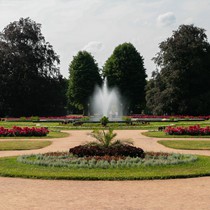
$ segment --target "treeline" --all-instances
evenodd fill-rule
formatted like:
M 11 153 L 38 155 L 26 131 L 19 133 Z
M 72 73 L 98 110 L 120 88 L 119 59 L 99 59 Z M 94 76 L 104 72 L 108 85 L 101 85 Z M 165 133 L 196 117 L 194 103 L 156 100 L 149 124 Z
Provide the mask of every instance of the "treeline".
M 106 76 L 110 87 L 117 86 L 123 98 L 125 109 L 125 113 L 138 113 L 167 115 L 178 114 L 203 115 L 210 114 L 210 46 L 204 29 L 196 27 L 193 25 L 181 25 L 167 40 L 160 43 L 159 47 L 159 51 L 153 59 L 157 68 L 152 74 L 152 78 L 147 81 L 146 71 L 144 65 L 144 60 L 142 56 L 131 43 L 124 43 L 116 47 L 111 55 L 105 63 L 102 69 L 99 69 L 98 65 L 92 55 L 85 51 L 79 51 L 72 61 L 69 66 L 69 80 L 63 78 L 58 67 L 60 61 L 52 46 L 45 39 L 41 32 L 41 25 L 28 18 L 22 18 L 18 21 L 15 21 L 4 28 L 0 35 L 0 117 L 11 116 L 19 117 L 22 116 L 47 116 L 64 115 L 67 113 L 80 113 L 87 114 L 91 96 L 96 85 L 100 86 Z
M 0 117 L 11 116 L 15 117 L 26 116 L 31 116 L 61 115 L 65 114 L 66 98 L 65 94 L 67 86 L 67 81 L 62 76 L 57 65 L 60 61 L 58 55 L 54 52 L 53 48 L 45 39 L 41 32 L 41 25 L 28 18 L 25 19 L 21 18 L 20 20 L 11 23 L 3 29 L 0 35 Z
M 153 59 L 157 66 L 157 70 L 152 75 L 152 79 L 148 81 L 146 89 L 146 99 L 147 103 L 146 106 L 149 112 L 156 114 L 166 114 L 171 115 L 175 114 L 188 115 L 210 115 L 210 46 L 204 29 L 196 27 L 193 25 L 181 25 L 176 32 L 175 30 L 172 36 L 165 41 L 161 42 L 159 46 L 160 50 Z

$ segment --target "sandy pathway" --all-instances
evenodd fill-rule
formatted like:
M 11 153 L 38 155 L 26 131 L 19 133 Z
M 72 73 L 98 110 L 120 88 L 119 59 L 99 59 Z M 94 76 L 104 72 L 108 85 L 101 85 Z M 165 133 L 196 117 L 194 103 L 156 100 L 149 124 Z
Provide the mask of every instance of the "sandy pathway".
M 166 180 L 144 181 L 70 181 L 36 180 L 13 178 L 8 178 L 0 177 L 0 210 L 15 209 L 25 209 L 29 210 L 36 209 L 41 209 L 45 210 L 50 209 L 107 209 L 152 209 L 156 210 L 181 209 L 185 210 L 190 209 L 210 209 L 210 177 L 187 179 Z M 70 136 L 62 139 L 50 139 L 53 143 L 48 147 L 39 150 L 23 151 L 0 151 L 0 157 L 24 154 L 38 153 L 52 151 L 65 151 L 74 146 L 83 142 L 92 140 L 90 136 L 87 136 L 88 131 L 69 131 Z M 159 151 L 172 152 L 177 150 L 167 148 L 157 143 L 157 139 L 143 136 L 140 131 L 117 131 L 119 139 L 125 138 L 130 138 L 134 140 L 136 146 L 142 147 L 145 151 Z M 177 152 L 188 153 L 192 153 L 210 155 L 210 151 L 180 151 Z

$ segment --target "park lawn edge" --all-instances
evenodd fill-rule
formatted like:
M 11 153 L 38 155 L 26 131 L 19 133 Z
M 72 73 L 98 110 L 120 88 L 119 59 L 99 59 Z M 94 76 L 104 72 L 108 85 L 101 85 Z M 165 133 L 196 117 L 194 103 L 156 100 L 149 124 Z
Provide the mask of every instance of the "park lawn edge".
M 44 148 L 51 145 L 52 143 L 52 141 L 48 141 L 44 140 L 44 141 L 26 140 L 22 140 L 18 141 L 17 140 L 13 141 L 0 141 L 0 151 L 16 151 L 31 150 L 35 150 Z
M 210 150 L 210 140 L 158 140 L 158 143 L 166 147 L 175 149 L 188 150 Z M 204 147 L 202 147 L 197 146 L 196 148 L 196 144 L 200 144 L 198 143 L 203 144 L 201 143 L 207 144 L 208 142 L 208 148 L 203 146 Z M 175 144 L 179 145 L 177 146 L 173 145 Z M 184 145 L 187 144 L 191 146 Z
M 8 157 L 0 158 L 0 176 L 7 177 L 31 178 L 34 179 L 49 179 L 56 180 L 54 179 L 63 180 L 144 180 L 165 179 L 188 178 L 207 176 L 210 176 L 210 157 L 206 156 L 198 156 L 198 160 L 192 163 L 182 164 L 170 166 L 149 166 L 138 168 L 104 169 L 72 169 L 53 167 L 48 167 L 33 165 L 26 164 L 17 162 L 16 157 Z M 161 174 L 154 173 L 156 170 Z

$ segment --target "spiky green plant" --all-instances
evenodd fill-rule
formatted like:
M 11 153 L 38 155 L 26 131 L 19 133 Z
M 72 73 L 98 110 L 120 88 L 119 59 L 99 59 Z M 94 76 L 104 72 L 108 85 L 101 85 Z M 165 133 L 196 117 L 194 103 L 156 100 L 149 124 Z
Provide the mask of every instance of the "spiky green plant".
M 134 143 L 130 140 L 114 140 L 114 139 L 117 135 L 118 134 L 113 132 L 115 131 L 111 128 L 109 128 L 108 131 L 102 130 L 97 130 L 97 129 L 92 131 L 90 134 L 91 136 L 97 140 L 97 142 L 91 142 L 88 144 L 95 145 L 100 145 L 105 147 L 114 146 L 112 145 L 128 144 L 132 144 Z

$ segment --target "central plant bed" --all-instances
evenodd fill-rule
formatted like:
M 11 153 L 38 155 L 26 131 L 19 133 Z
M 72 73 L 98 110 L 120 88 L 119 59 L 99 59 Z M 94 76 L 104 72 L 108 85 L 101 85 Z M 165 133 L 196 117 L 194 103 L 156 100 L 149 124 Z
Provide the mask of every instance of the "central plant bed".
M 44 154 L 32 155 L 26 155 L 18 157 L 17 161 L 24 164 L 34 165 L 54 168 L 54 167 L 74 169 L 117 169 L 140 168 L 148 166 L 162 166 L 182 164 L 194 162 L 197 160 L 197 157 L 192 155 L 172 154 L 164 153 L 144 152 L 143 149 L 131 146 L 132 142 L 129 140 L 114 140 L 116 135 L 111 128 L 107 132 L 103 131 L 95 130 L 89 134 L 97 140 L 97 141 L 90 142 L 83 145 L 80 145 L 70 149 L 69 152 L 53 152 Z

